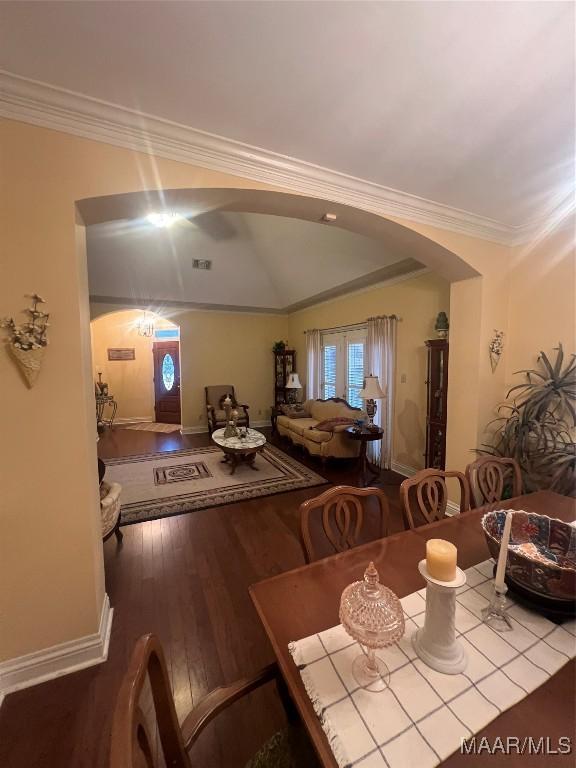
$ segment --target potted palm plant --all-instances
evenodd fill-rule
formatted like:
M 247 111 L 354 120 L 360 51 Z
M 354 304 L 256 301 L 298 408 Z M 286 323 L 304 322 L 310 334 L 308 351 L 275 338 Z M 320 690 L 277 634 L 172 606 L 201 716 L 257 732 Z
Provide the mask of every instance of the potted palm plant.
M 576 355 L 572 354 L 566 362 L 561 343 L 555 350 L 556 355 L 553 361 L 542 351 L 538 358 L 539 368 L 516 372 L 525 376 L 525 382 L 512 387 L 507 394 L 507 401 L 498 407 L 499 417 L 488 425 L 494 427 L 492 445 L 482 445 L 479 452 L 496 456 L 514 458 L 521 468 L 525 493 L 548 488 L 567 495 L 574 495 L 576 491 Z

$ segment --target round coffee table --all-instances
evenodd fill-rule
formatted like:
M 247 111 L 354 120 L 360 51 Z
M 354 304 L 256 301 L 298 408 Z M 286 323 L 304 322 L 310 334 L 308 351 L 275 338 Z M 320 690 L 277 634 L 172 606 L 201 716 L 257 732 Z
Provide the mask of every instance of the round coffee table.
M 224 453 L 223 463 L 229 463 L 231 466 L 231 476 L 235 473 L 237 466 L 242 463 L 246 463 L 252 469 L 257 472 L 258 468 L 255 464 L 256 453 L 261 452 L 266 443 L 266 437 L 261 433 L 253 429 L 247 429 L 246 433 L 246 437 L 236 437 L 224 438 L 225 429 L 221 428 L 212 432 L 212 439 L 221 449 Z
M 371 463 L 367 457 L 367 443 L 372 441 L 381 440 L 383 436 L 384 432 L 380 427 L 371 430 L 364 427 L 358 431 L 355 427 L 350 427 L 345 430 L 347 435 L 350 439 L 360 441 L 360 451 L 358 459 L 358 464 L 360 472 L 361 483 L 362 487 L 367 485 L 367 472 L 372 473 L 374 477 L 380 475 L 380 469 Z

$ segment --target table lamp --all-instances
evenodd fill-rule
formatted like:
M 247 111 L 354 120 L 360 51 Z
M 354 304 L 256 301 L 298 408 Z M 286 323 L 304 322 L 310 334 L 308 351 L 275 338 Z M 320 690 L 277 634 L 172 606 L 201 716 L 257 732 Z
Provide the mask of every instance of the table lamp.
M 299 380 L 299 377 L 297 373 L 290 373 L 285 386 L 286 390 L 288 390 L 287 395 L 288 403 L 293 404 L 297 402 L 297 390 L 301 390 L 302 386 Z
M 366 411 L 369 418 L 369 422 L 368 429 L 375 429 L 374 418 L 377 410 L 376 399 L 384 399 L 386 395 L 381 388 L 378 380 L 378 376 L 370 375 L 365 377 L 363 389 L 359 393 L 359 397 L 365 400 Z

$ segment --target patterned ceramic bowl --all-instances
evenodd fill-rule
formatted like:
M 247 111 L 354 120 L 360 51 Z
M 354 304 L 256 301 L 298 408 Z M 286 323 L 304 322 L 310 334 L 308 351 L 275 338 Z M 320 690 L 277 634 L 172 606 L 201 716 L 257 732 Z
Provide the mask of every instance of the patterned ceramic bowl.
M 506 573 L 507 579 L 532 592 L 550 599 L 559 600 L 576 600 L 576 528 L 565 522 L 542 515 L 520 511 L 513 511 L 512 524 Z M 508 509 L 485 513 L 481 522 L 491 556 L 497 560 L 499 552 L 500 542 Z

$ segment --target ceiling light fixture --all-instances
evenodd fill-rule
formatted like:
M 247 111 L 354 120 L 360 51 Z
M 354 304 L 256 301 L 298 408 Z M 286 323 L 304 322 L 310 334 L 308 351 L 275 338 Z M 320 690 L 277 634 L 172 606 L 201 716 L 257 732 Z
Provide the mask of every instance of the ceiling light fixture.
M 332 213 L 325 213 L 322 217 L 322 221 L 326 223 L 332 223 L 336 221 L 337 219 L 337 215 Z
M 148 317 L 146 310 L 143 314 L 139 320 L 137 326 L 138 334 L 141 336 L 150 338 L 154 335 L 155 327 L 153 318 Z
M 166 228 L 172 226 L 177 221 L 183 218 L 179 213 L 172 211 L 165 211 L 161 212 L 152 212 L 147 215 L 146 218 L 149 223 L 159 228 Z

